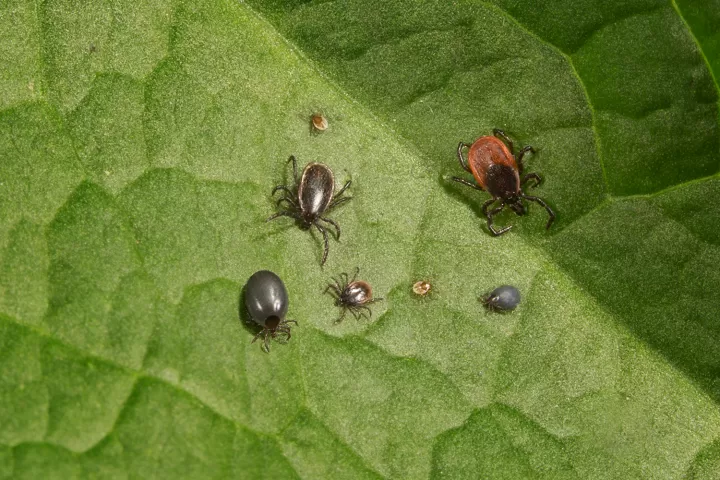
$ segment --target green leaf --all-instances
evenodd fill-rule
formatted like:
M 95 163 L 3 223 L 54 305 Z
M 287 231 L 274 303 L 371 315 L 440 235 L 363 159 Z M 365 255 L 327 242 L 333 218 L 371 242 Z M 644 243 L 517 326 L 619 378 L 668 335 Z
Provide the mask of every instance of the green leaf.
M 720 474 L 720 301 L 720 209 L 715 202 L 720 192 L 719 1 L 461 1 L 345 0 L 341 2 L 246 1 L 93 2 L 11 0 L 0 5 L 0 337 L 0 478 L 717 478 Z M 448 177 L 463 174 L 454 155 L 459 140 L 469 142 L 497 127 L 505 129 L 517 144 L 537 147 L 526 165 L 546 180 L 536 191 L 559 213 L 555 225 L 545 233 L 546 213 L 533 204 L 527 217 L 502 213 L 496 223 L 515 227 L 499 239 L 488 236 L 479 207 L 489 196 L 452 183 Z M 339 183 L 352 177 L 351 201 L 330 214 L 342 227 L 342 241 L 331 240 L 329 261 L 320 268 L 322 239 L 283 219 L 265 223 L 274 210 L 271 188 L 289 180 L 288 156 L 330 164 Z M 273 343 L 269 356 L 251 343 L 255 330 L 243 324 L 241 287 L 259 268 L 278 272 L 290 290 L 290 317 L 299 321 L 288 344 Z M 333 324 L 339 311 L 322 291 L 331 276 L 357 267 L 384 300 L 373 305 L 373 319 Z M 519 287 L 523 303 L 511 314 L 484 311 L 477 298 L 505 282 Z M 326 133 L 311 135 L 308 117 L 321 110 L 330 122 Z M 422 300 L 410 292 L 414 280 L 430 280 L 434 292 Z

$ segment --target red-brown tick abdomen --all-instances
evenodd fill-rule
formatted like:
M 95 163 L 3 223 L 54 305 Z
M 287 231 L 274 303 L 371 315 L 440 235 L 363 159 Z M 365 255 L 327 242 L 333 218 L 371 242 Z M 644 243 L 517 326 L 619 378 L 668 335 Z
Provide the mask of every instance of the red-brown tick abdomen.
M 494 165 L 503 165 L 512 168 L 517 172 L 517 165 L 514 157 L 510 152 L 506 145 L 499 139 L 493 136 L 483 136 L 476 140 L 469 149 L 468 156 L 468 164 L 477 183 L 482 187 L 487 190 L 486 175 L 489 168 Z

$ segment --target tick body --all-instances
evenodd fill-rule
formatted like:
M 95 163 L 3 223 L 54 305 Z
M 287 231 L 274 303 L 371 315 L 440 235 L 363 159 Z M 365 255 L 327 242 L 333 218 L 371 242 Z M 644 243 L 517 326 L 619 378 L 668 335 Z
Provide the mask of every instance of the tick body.
M 368 305 L 383 299 L 381 298 L 373 298 L 372 293 L 372 288 L 370 284 L 361 280 L 356 280 L 359 273 L 359 268 L 357 268 L 353 277 L 350 281 L 346 273 L 341 273 L 338 279 L 332 277 L 333 283 L 328 284 L 325 293 L 330 292 L 335 299 L 335 305 L 342 308 L 341 315 L 335 320 L 335 324 L 341 322 L 344 318 L 349 310 L 357 320 L 367 312 L 370 318 L 372 316 L 372 312 Z
M 293 173 L 294 185 L 290 187 L 286 185 L 277 185 L 272 192 L 272 196 L 280 190 L 285 194 L 277 201 L 278 205 L 284 202 L 288 208 L 269 217 L 268 221 L 284 216 L 294 218 L 302 229 L 308 230 L 314 226 L 323 236 L 324 248 L 321 265 L 325 264 L 329 250 L 329 242 L 326 227 L 321 222 L 334 226 L 336 233 L 336 239 L 339 240 L 341 231 L 337 223 L 333 220 L 325 216 L 326 212 L 353 198 L 342 196 L 351 183 L 349 179 L 338 193 L 334 193 L 335 183 L 333 174 L 329 167 L 320 163 L 310 163 L 305 166 L 299 178 L 297 172 L 297 163 L 294 156 L 289 156 L 293 166 Z
M 311 117 L 311 128 L 314 133 L 321 133 L 328 129 L 329 124 L 327 118 L 321 113 L 314 113 Z
M 424 296 L 429 295 L 432 289 L 432 285 L 429 282 L 420 280 L 414 283 L 412 289 L 413 293 L 419 296 Z
M 269 352 L 269 338 L 274 338 L 279 334 L 284 334 L 288 341 L 291 337 L 289 322 L 297 325 L 296 320 L 286 320 L 285 317 L 287 313 L 289 302 L 287 291 L 281 279 L 274 273 L 263 269 L 253 274 L 246 283 L 244 299 L 247 311 L 252 320 L 263 328 L 256 334 L 251 343 L 255 342 L 259 337 L 264 336 L 262 348 L 265 352 Z
M 484 136 L 476 140 L 473 144 L 459 143 L 457 151 L 458 159 L 462 168 L 473 175 L 476 183 L 457 177 L 452 177 L 454 181 L 478 190 L 486 191 L 493 196 L 482 205 L 482 212 L 486 216 L 488 228 L 493 236 L 499 236 L 510 230 L 512 226 L 496 229 L 493 222 L 493 217 L 508 206 L 519 216 L 528 213 L 522 199 L 535 202 L 545 208 L 549 216 L 546 229 L 550 228 L 555 218 L 555 214 L 545 201 L 538 197 L 526 195 L 522 188 L 532 179 L 535 183 L 526 187 L 533 188 L 539 185 L 543 179 L 536 173 L 530 173 L 523 175 L 523 156 L 529 152 L 534 153 L 533 147 L 529 146 L 522 147 L 516 158 L 514 154 L 513 143 L 502 130 L 493 129 L 494 136 Z M 467 161 L 463 155 L 463 150 L 469 147 Z
M 511 311 L 515 309 L 520 302 L 520 293 L 516 287 L 508 285 L 503 285 L 496 288 L 488 295 L 481 299 L 486 308 L 493 311 Z

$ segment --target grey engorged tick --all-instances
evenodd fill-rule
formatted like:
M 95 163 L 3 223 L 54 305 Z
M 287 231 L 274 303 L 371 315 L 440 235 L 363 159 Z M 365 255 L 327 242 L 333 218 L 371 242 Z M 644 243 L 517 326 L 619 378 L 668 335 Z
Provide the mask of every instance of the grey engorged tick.
M 356 270 L 352 280 L 348 280 L 347 272 L 339 274 L 340 280 L 332 278 L 334 283 L 327 286 L 324 293 L 330 292 L 335 299 L 335 305 L 342 308 L 341 315 L 335 320 L 335 324 L 341 322 L 348 310 L 358 319 L 365 314 L 364 310 L 368 311 L 370 318 L 372 315 L 372 311 L 367 305 L 384 299 L 372 297 L 372 287 L 366 281 L 356 280 L 359 270 L 359 266 Z
M 322 221 L 331 225 L 336 229 L 336 239 L 339 239 L 341 232 L 340 228 L 334 220 L 324 217 L 325 212 L 353 198 L 342 196 L 351 183 L 351 179 L 347 181 L 340 191 L 334 194 L 335 182 L 333 174 L 329 167 L 320 163 L 310 163 L 305 166 L 299 179 L 298 176 L 296 159 L 292 154 L 289 159 L 293 165 L 293 174 L 294 184 L 291 188 L 286 185 L 278 185 L 272 190 L 272 195 L 281 190 L 285 192 L 284 196 L 277 201 L 278 206 L 282 201 L 288 203 L 288 209 L 279 212 L 266 219 L 269 221 L 282 216 L 287 216 L 296 219 L 302 229 L 310 229 L 313 225 L 322 233 L 324 241 L 324 250 L 321 262 L 321 267 L 325 262 L 328 256 L 329 246 L 328 235 L 325 227 L 318 222 Z
M 489 310 L 498 311 L 507 311 L 514 310 L 520 302 L 520 293 L 516 287 L 508 285 L 502 285 L 502 286 L 495 288 L 490 294 L 480 300 Z
M 263 269 L 253 274 L 246 283 L 244 299 L 247 312 L 254 322 L 264 328 L 256 334 L 251 343 L 255 342 L 260 336 L 264 334 L 264 341 L 261 347 L 265 352 L 269 353 L 268 337 L 275 338 L 278 333 L 284 333 L 289 341 L 291 337 L 289 323 L 297 324 L 296 320 L 286 320 L 285 316 L 287 312 L 289 303 L 287 291 L 281 279 L 274 273 Z

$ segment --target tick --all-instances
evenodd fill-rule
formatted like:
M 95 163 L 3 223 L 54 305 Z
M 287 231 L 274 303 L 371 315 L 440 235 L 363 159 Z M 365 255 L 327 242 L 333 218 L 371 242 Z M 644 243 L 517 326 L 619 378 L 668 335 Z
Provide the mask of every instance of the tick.
M 368 305 L 384 299 L 380 298 L 373 298 L 371 285 L 364 281 L 360 280 L 356 280 L 359 273 L 359 266 L 356 270 L 352 280 L 348 280 L 347 272 L 339 274 L 340 280 L 332 278 L 334 283 L 328 284 L 324 293 L 330 292 L 335 299 L 335 305 L 342 308 L 341 315 L 334 321 L 339 324 L 344 318 L 349 310 L 357 320 L 367 312 L 372 318 L 372 312 Z
M 412 289 L 413 293 L 419 296 L 425 296 L 429 294 L 432 290 L 432 286 L 429 282 L 420 280 L 414 283 Z
M 488 295 L 482 298 L 481 300 L 485 307 L 493 311 L 510 311 L 515 309 L 520 302 L 520 293 L 516 287 L 508 285 L 503 285 L 496 288 Z
M 311 117 L 310 121 L 311 125 L 311 129 L 313 133 L 321 133 L 328 129 L 329 124 L 327 118 L 321 113 L 314 113 Z
M 267 222 L 282 216 L 292 217 L 297 221 L 302 229 L 307 230 L 314 226 L 323 234 L 324 248 L 321 265 L 325 264 L 329 250 L 329 242 L 326 227 L 319 223 L 322 221 L 333 226 L 336 231 L 336 240 L 340 238 L 341 230 L 337 223 L 333 220 L 324 216 L 326 212 L 350 200 L 353 197 L 343 197 L 344 192 L 351 184 L 351 179 L 346 182 L 339 192 L 334 193 L 335 183 L 333 174 L 329 167 L 320 163 L 310 163 L 305 166 L 300 177 L 298 177 L 296 156 L 291 155 L 289 159 L 292 163 L 294 184 L 291 188 L 286 185 L 277 185 L 272 192 L 273 197 L 278 191 L 283 191 L 285 195 L 277 201 L 278 206 L 284 201 L 288 208 L 277 213 L 268 218 Z
M 515 158 L 513 143 L 501 129 L 493 129 L 494 136 L 483 136 L 476 140 L 473 144 L 459 143 L 457 151 L 458 159 L 463 169 L 472 174 L 476 183 L 453 176 L 452 180 L 480 191 L 487 191 L 493 197 L 482 204 L 482 211 L 487 219 L 488 228 L 493 236 L 499 236 L 510 230 L 512 226 L 496 229 L 493 223 L 493 217 L 508 206 L 519 216 L 527 214 L 527 210 L 522 199 L 535 202 L 543 206 L 550 216 L 545 229 L 549 229 L 555 218 L 555 214 L 545 201 L 538 197 L 524 194 L 523 187 L 529 180 L 534 180 L 534 184 L 526 188 L 535 188 L 543 181 L 537 173 L 529 173 L 521 177 L 523 173 L 523 166 L 522 159 L 526 153 L 536 151 L 530 146 L 524 146 Z M 463 151 L 465 147 L 469 147 L 467 161 L 463 155 Z M 498 201 L 497 205 L 490 209 Z
M 286 341 L 290 339 L 291 335 L 289 323 L 297 324 L 296 320 L 286 320 L 285 316 L 287 312 L 289 303 L 287 291 L 283 282 L 274 272 L 263 270 L 254 273 L 246 282 L 244 298 L 247 311 L 253 321 L 262 327 L 261 331 L 256 334 L 251 343 L 255 342 L 260 336 L 264 336 L 264 341 L 261 349 L 269 354 L 268 338 L 275 338 L 279 334 L 287 335 Z

